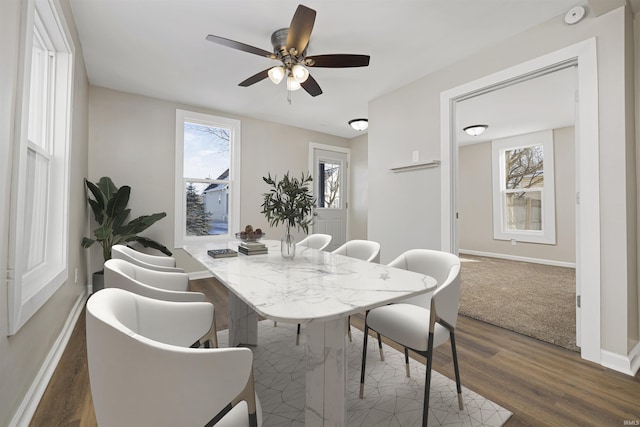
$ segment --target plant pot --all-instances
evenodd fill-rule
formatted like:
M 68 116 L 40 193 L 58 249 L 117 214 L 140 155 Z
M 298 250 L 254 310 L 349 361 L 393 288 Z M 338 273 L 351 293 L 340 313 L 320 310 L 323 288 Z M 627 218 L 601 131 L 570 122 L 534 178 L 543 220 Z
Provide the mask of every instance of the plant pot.
M 292 259 L 295 257 L 296 243 L 294 237 L 290 233 L 289 228 L 287 228 L 287 231 L 283 237 L 281 241 L 281 254 L 283 258 L 288 259 Z
M 93 273 L 92 282 L 92 293 L 95 293 L 100 290 L 104 288 L 104 271 L 101 271 Z

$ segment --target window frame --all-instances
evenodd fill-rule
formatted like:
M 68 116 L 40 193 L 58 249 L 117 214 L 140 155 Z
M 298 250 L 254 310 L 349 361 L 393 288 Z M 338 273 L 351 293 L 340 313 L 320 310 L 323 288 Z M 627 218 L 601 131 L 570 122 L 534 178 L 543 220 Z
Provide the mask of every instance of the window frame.
M 10 226 L 8 260 L 8 291 L 9 335 L 14 335 L 48 300 L 68 279 L 69 223 L 68 219 L 71 133 L 75 49 L 70 32 L 58 3 L 51 0 L 27 0 L 23 15 L 16 109 L 14 150 L 12 163 L 15 167 L 11 176 Z M 39 122 L 45 129 L 38 129 L 39 136 L 43 141 L 30 141 L 30 128 L 33 132 L 32 91 L 36 90 L 32 85 L 33 55 L 36 32 L 40 33 L 39 39 L 44 41 L 49 54 L 48 63 L 53 66 L 43 74 L 47 76 L 46 89 L 47 109 Z M 30 153 L 45 158 L 48 165 L 45 182 L 45 191 L 37 213 L 31 204 L 34 199 L 26 196 L 36 181 L 28 175 Z M 29 267 L 27 258 L 33 243 L 26 229 L 29 224 L 26 218 L 29 211 L 42 224 L 42 257 L 35 266 Z
M 512 240 L 522 242 L 556 245 L 555 212 L 555 194 L 553 129 L 494 140 L 491 142 L 492 154 L 493 208 L 493 239 L 498 240 Z M 506 229 L 505 214 L 505 197 L 506 193 L 515 191 L 506 188 L 505 165 L 504 155 L 506 151 L 531 147 L 541 145 L 543 149 L 543 163 L 544 185 L 533 189 L 518 189 L 517 192 L 537 191 L 541 193 L 542 208 L 541 213 L 541 230 L 516 230 Z
M 240 219 L 240 187 L 241 131 L 241 121 L 234 119 L 180 109 L 176 109 L 175 197 L 174 247 L 179 249 L 190 242 L 222 241 L 234 238 L 234 230 L 239 229 Z M 227 234 L 200 236 L 186 236 L 186 193 L 184 173 L 184 122 L 231 129 L 230 146 L 230 168 L 228 182 L 230 195 L 229 200 L 229 221 Z M 190 182 L 199 182 L 213 184 L 222 182 L 216 179 L 189 179 Z

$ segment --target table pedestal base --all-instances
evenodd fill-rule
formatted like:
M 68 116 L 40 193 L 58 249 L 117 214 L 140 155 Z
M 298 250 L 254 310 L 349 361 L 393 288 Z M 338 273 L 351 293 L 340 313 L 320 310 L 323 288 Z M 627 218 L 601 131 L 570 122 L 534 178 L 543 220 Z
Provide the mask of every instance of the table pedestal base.
M 312 322 L 305 325 L 305 330 L 309 338 L 305 346 L 307 362 L 306 373 L 306 394 L 305 427 L 325 426 L 338 427 L 346 427 L 347 377 L 347 354 L 346 350 L 347 318 L 340 319 L 323 322 Z
M 253 346 L 257 345 L 258 332 L 257 329 L 258 317 L 257 313 L 233 293 L 229 291 L 229 347 L 235 347 L 242 345 L 248 345 Z

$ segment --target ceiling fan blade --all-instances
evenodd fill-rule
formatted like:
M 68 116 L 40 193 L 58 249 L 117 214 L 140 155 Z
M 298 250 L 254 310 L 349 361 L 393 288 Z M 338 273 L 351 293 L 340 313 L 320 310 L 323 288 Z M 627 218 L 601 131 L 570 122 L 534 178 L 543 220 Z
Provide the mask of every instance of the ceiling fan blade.
M 287 49 L 296 49 L 296 55 L 301 54 L 305 49 L 307 47 L 314 24 L 316 15 L 316 11 L 303 5 L 299 5 L 292 19 L 289 29 L 287 39 Z
M 273 59 L 274 57 L 273 53 L 257 47 L 252 46 L 239 42 L 221 37 L 213 35 L 209 35 L 205 38 L 209 41 L 225 46 L 235 49 L 261 56 L 267 57 Z
M 268 77 L 268 73 L 269 69 L 266 69 L 248 78 L 239 84 L 239 86 L 246 87 L 247 87 L 256 83 Z
M 322 90 L 316 80 L 310 75 L 309 75 L 306 81 L 302 83 L 301 84 L 302 88 L 306 91 L 312 96 L 314 97 L 319 95 L 323 93 Z
M 349 67 L 364 67 L 369 65 L 370 60 L 370 56 L 366 55 L 338 54 L 330 54 L 326 55 L 321 55 L 309 56 L 305 58 L 305 64 L 310 67 L 346 68 Z M 311 64 L 309 60 L 314 61 Z

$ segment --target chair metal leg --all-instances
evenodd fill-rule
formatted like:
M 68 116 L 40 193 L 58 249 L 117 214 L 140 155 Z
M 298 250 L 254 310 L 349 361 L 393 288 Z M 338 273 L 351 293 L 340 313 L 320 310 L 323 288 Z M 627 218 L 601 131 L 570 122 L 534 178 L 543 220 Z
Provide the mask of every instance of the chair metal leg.
M 384 361 L 383 345 L 382 343 L 381 336 L 378 332 L 377 335 L 378 342 L 380 357 L 381 361 Z
M 407 378 L 410 378 L 410 374 L 409 357 L 408 348 L 404 346 L 405 364 L 406 370 L 406 374 Z
M 463 403 L 461 385 L 460 378 L 458 361 L 456 348 L 455 341 L 455 336 L 454 331 L 450 331 L 450 337 L 454 367 L 458 397 L 459 409 L 462 410 L 465 408 Z
M 297 326 L 296 344 L 297 347 L 299 345 L 299 341 L 301 329 L 301 325 L 299 323 Z
M 352 342 L 352 335 L 350 321 L 350 316 L 348 316 L 348 334 L 349 342 Z
M 434 335 L 433 332 L 429 332 L 426 360 L 427 365 L 426 368 L 425 388 L 424 392 L 423 415 L 423 419 L 422 426 L 427 427 L 428 423 L 429 406 L 430 386 L 432 366 L 433 344 Z
M 364 332 L 363 347 L 363 351 L 361 368 L 360 391 L 359 397 L 362 399 L 364 398 L 364 382 L 365 376 L 366 360 L 366 356 L 368 340 L 368 336 L 369 328 L 366 322 L 366 317 L 365 319 Z
M 212 334 L 211 332 L 210 337 L 210 342 L 213 348 L 218 348 L 219 344 L 217 334 L 217 324 L 216 320 L 215 311 L 214 310 Z

